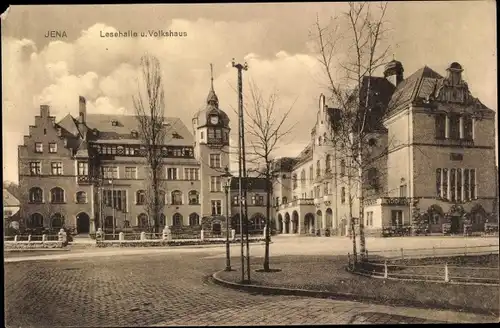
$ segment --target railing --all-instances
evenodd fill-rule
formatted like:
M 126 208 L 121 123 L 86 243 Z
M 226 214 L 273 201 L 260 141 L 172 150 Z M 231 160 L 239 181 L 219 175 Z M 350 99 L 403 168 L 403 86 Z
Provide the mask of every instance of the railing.
M 314 205 L 314 199 L 312 198 L 300 198 L 302 199 L 297 199 L 284 204 L 282 204 L 280 205 L 280 209 L 284 209 L 286 208 L 295 206 L 300 205 Z
M 498 266 L 499 245 L 485 245 L 483 246 L 464 247 L 458 248 L 454 247 L 432 248 L 408 249 L 372 251 L 366 257 L 364 261 L 354 264 L 350 255 L 348 264 L 351 271 L 376 278 L 406 280 L 470 284 L 500 285 Z M 489 266 L 482 265 L 485 261 L 490 262 Z M 468 265 L 459 265 L 464 262 Z
M 367 255 L 373 258 L 375 256 L 385 259 L 396 260 L 423 258 L 432 258 L 456 256 L 479 255 L 499 254 L 499 245 L 491 244 L 491 245 L 456 247 L 449 247 L 415 248 L 411 249 L 407 248 L 406 249 L 402 248 L 398 249 L 369 251 Z

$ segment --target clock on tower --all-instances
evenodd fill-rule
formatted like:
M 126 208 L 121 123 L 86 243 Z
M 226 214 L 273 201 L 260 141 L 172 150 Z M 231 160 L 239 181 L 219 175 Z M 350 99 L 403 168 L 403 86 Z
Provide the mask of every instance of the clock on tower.
M 216 115 L 212 115 L 210 118 L 210 123 L 215 125 L 218 124 L 219 120 L 218 116 Z

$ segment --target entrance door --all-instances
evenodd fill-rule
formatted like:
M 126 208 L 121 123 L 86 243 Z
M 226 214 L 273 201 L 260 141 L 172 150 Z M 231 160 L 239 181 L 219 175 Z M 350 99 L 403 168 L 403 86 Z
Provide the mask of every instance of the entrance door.
M 89 216 L 85 213 L 80 213 L 77 217 L 77 232 L 80 233 L 89 233 L 90 229 L 90 220 Z
M 456 234 L 460 232 L 460 217 L 458 216 L 451 216 L 451 227 L 450 231 L 452 234 Z

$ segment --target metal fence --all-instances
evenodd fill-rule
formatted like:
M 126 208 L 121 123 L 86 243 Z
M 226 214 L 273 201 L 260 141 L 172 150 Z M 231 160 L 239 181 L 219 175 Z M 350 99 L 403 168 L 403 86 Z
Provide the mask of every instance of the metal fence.
M 484 245 L 484 246 L 425 248 L 373 251 L 362 262 L 354 264 L 349 255 L 349 270 L 377 278 L 403 280 L 472 284 L 500 285 L 498 263 L 499 245 Z

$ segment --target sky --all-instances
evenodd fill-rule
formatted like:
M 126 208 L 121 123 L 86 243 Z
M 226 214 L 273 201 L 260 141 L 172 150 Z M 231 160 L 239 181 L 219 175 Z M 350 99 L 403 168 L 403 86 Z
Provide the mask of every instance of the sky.
M 133 114 L 131 98 L 136 88 L 134 82 L 140 57 L 146 53 L 155 55 L 161 62 L 166 95 L 166 116 L 179 117 L 191 129 L 191 119 L 205 104 L 210 85 L 210 62 L 214 67 L 214 85 L 221 108 L 227 112 L 232 122 L 232 140 L 236 140 L 237 72 L 230 64 L 233 57 L 238 62 L 248 61 L 249 69 L 244 74 L 243 88 L 245 93 L 250 82 L 255 83 L 263 92 L 265 98 L 273 91 L 279 96 L 277 107 L 282 113 L 292 107 L 287 124 L 296 124 L 293 133 L 281 143 L 273 156 L 296 156 L 310 140 L 310 132 L 315 123 L 319 94 L 327 92 L 311 34 L 317 16 L 322 23 L 346 10 L 346 3 L 280 3 L 276 4 L 102 5 L 12 6 L 2 16 L 2 96 L 3 166 L 4 180 L 17 181 L 17 146 L 21 144 L 42 104 L 48 104 L 57 120 L 69 113 L 77 116 L 79 95 L 86 96 L 88 113 Z M 388 32 L 384 41 L 396 59 L 402 62 L 406 77 L 426 64 L 442 75 L 451 62 L 459 62 L 464 68 L 463 76 L 475 96 L 492 109 L 497 110 L 496 10 L 494 1 L 426 2 L 390 2 L 386 17 Z M 160 31 L 187 32 L 185 37 L 127 37 L 115 38 L 101 37 L 107 32 L 149 32 Z M 58 31 L 63 37 L 46 37 L 47 31 Z

